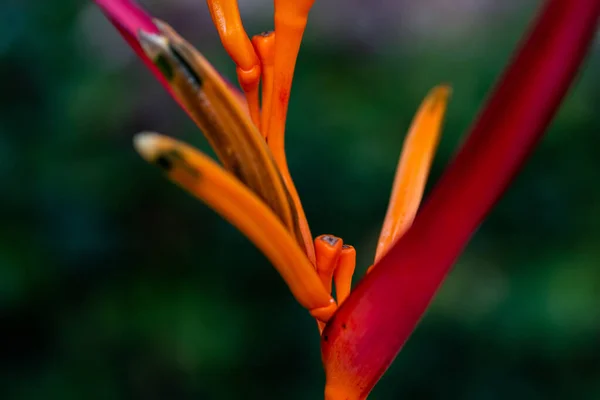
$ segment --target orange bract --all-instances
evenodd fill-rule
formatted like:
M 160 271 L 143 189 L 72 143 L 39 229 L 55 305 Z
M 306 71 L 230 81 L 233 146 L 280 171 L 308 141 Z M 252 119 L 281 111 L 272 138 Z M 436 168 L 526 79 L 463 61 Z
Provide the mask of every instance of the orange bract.
M 148 56 L 163 72 L 172 91 L 204 133 L 225 168 L 232 173 L 268 204 L 301 245 L 304 241 L 298 227 L 297 212 L 268 148 L 257 129 L 249 119 L 226 84 L 203 56 L 166 24 L 160 21 L 155 21 L 160 30 L 161 35 L 140 33 L 139 40 Z

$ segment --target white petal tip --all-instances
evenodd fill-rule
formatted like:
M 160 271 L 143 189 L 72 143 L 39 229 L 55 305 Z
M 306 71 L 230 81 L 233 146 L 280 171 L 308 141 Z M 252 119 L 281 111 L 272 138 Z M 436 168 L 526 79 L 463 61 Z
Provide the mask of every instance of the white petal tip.
M 147 160 L 151 160 L 153 159 L 157 149 L 157 144 L 160 138 L 159 134 L 151 132 L 143 132 L 134 136 L 133 143 L 136 150 L 141 156 Z

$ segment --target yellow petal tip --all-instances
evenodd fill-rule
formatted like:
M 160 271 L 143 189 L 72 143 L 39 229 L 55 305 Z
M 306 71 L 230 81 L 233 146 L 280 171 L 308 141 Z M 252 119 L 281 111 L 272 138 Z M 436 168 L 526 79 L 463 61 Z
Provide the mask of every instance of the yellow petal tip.
M 452 87 L 448 84 L 442 84 L 433 88 L 428 95 L 428 99 L 431 104 L 430 110 L 437 108 L 437 106 L 443 105 L 445 106 L 451 96 L 453 91 Z

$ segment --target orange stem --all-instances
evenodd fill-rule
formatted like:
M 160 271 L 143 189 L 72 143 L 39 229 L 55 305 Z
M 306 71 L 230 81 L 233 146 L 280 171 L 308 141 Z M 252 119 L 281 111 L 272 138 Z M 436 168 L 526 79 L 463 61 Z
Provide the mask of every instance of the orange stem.
M 352 283 L 352 277 L 354 273 L 356 264 L 356 251 L 352 245 L 343 244 L 341 252 L 338 262 L 334 272 L 334 278 L 336 290 L 336 294 L 338 305 L 339 307 L 345 301 L 350 294 Z
M 207 4 L 212 18 L 225 49 L 236 64 L 236 71 L 240 85 L 245 94 L 248 105 L 250 115 L 254 124 L 260 128 L 260 118 L 259 87 L 261 72 L 260 62 L 258 58 L 243 26 L 238 6 L 237 0 L 207 0 Z
M 342 239 L 331 235 L 321 235 L 314 240 L 315 248 L 317 272 L 325 289 L 329 293 L 331 294 L 333 274 L 338 262 L 340 255 L 342 251 L 343 243 Z
M 275 31 L 271 31 L 256 35 L 252 39 L 252 43 L 261 63 L 262 77 L 262 100 L 261 123 L 261 132 L 266 139 L 267 137 L 267 130 L 269 125 L 273 91 L 274 69 Z
M 282 176 L 298 212 L 299 224 L 308 256 L 314 260 L 314 249 L 309 226 L 297 191 L 288 168 L 284 143 L 285 125 L 292 82 L 296 61 L 309 12 L 315 0 L 275 0 L 275 30 L 276 34 L 275 43 L 273 88 L 271 111 L 269 113 L 269 123 L 266 135 L 273 156 L 280 169 Z

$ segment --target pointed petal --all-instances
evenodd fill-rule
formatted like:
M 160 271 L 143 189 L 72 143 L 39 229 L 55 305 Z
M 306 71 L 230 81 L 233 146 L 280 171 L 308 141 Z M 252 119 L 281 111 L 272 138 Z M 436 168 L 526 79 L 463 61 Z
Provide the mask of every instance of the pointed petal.
M 389 204 L 378 243 L 375 260 L 376 264 L 398 238 L 402 236 L 411 225 L 415 217 L 423 195 L 432 160 L 436 150 L 442 128 L 442 124 L 451 90 L 449 86 L 442 85 L 432 89 L 423 102 L 416 114 L 403 146 L 395 177 Z
M 151 60 L 147 57 L 137 39 L 137 32 L 141 30 L 151 33 L 158 33 L 158 30 L 152 21 L 151 17 L 131 0 L 94 0 L 132 48 L 164 86 L 169 90 L 165 79 Z
M 170 179 L 204 202 L 235 226 L 253 242 L 273 264 L 288 285 L 292 293 L 301 305 L 308 309 L 314 317 L 326 322 L 336 309 L 335 302 L 325 289 L 316 271 L 303 252 L 272 211 L 253 193 L 233 176 L 209 158 L 191 147 L 175 140 L 153 133 L 145 133 L 136 136 L 134 144 L 139 153 L 148 161 L 162 168 Z
M 447 273 L 475 230 L 519 170 L 543 134 L 575 76 L 594 37 L 600 13 L 600 0 L 548 0 L 529 37 L 504 75 L 472 128 L 470 135 L 434 190 L 410 229 L 381 260 L 380 265 L 359 284 L 328 324 L 323 334 L 322 349 L 327 378 L 326 399 L 364 399 L 392 361 L 415 327 Z
M 129 35 L 132 40 L 137 41 L 136 36 L 137 31 L 141 29 L 150 32 L 158 32 L 151 19 L 146 13 L 131 0 L 94 0 L 112 22 L 125 31 L 125 33 Z

